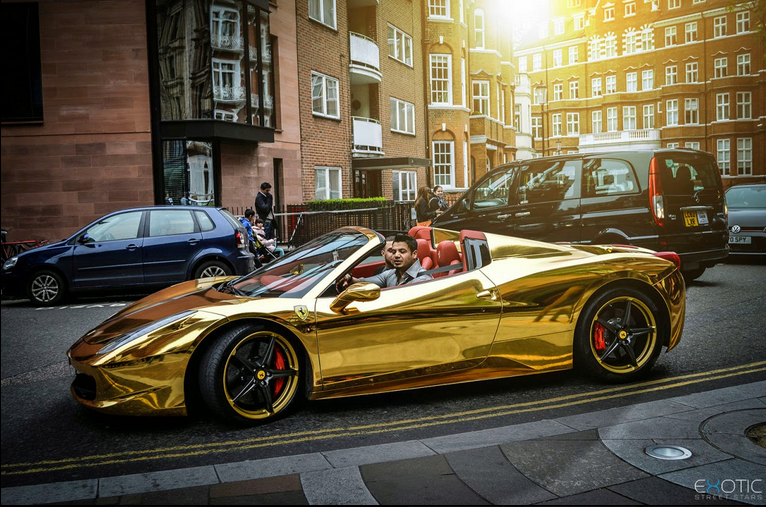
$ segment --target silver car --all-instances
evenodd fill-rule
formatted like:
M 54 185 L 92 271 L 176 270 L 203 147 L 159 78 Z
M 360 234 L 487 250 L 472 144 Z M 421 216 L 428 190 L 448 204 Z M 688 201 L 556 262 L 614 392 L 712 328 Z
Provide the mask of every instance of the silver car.
M 728 208 L 729 246 L 731 255 L 739 254 L 746 255 L 766 255 L 766 184 L 745 184 L 733 186 L 726 191 L 726 200 Z

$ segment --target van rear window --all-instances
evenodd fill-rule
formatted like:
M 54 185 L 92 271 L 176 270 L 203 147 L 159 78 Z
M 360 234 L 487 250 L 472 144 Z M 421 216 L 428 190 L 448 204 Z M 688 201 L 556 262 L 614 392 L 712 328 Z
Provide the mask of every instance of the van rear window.
M 706 157 L 693 157 L 681 155 L 677 156 L 668 156 L 660 159 L 659 164 L 663 189 L 666 194 L 687 195 L 693 195 L 699 191 L 718 189 L 720 184 L 720 177 L 717 169 L 710 159 Z

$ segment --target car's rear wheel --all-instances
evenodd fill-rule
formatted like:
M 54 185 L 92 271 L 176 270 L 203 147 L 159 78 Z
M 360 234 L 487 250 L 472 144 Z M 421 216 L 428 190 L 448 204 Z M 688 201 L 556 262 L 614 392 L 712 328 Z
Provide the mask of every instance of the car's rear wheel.
M 33 274 L 28 283 L 27 288 L 28 295 L 33 304 L 40 306 L 53 306 L 62 302 L 65 298 L 67 289 L 65 280 L 59 273 L 49 270 L 42 270 Z
M 627 382 L 635 380 L 647 374 L 657 359 L 661 350 L 662 342 L 658 328 L 661 313 L 654 301 L 641 291 L 627 287 L 615 287 L 597 295 L 586 304 L 576 328 L 574 352 L 576 365 L 592 376 L 610 382 Z
M 231 270 L 228 265 L 220 261 L 208 261 L 199 266 L 195 272 L 194 278 L 197 279 L 202 278 L 223 276 L 227 276 L 231 275 Z
M 199 376 L 200 392 L 208 407 L 216 414 L 234 422 L 251 424 L 277 418 L 286 414 L 298 401 L 303 370 L 299 353 L 290 338 L 281 333 L 259 325 L 245 325 L 227 331 L 219 337 L 204 354 L 199 365 Z

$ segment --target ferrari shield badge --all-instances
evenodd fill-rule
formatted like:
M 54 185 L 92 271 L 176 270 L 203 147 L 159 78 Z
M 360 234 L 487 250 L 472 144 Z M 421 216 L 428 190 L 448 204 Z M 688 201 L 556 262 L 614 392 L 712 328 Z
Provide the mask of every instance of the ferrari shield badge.
M 303 305 L 298 305 L 293 307 L 296 314 L 301 320 L 305 320 L 308 316 L 308 310 L 307 306 Z

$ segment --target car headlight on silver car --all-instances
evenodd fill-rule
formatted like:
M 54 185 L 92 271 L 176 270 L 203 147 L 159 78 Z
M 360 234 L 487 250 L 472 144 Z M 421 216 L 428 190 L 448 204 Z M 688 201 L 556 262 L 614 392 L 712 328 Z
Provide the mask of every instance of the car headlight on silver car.
M 107 343 L 98 353 L 102 355 L 113 351 L 125 345 L 138 338 L 180 321 L 184 320 L 196 312 L 195 310 L 188 310 L 183 312 L 169 316 L 142 326 L 126 334 L 117 337 Z

